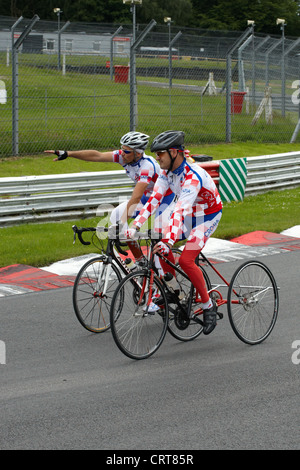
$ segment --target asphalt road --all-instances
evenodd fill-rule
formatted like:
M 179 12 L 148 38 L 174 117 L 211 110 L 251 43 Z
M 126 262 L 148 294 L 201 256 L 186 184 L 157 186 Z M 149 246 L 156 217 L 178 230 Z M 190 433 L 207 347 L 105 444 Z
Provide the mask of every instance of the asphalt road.
M 123 355 L 115 345 L 110 331 L 97 335 L 91 334 L 82 328 L 74 315 L 71 300 L 71 287 L 5 297 L 0 299 L 0 339 L 6 344 L 6 364 L 0 365 L 0 392 L 1 408 L 0 431 L 0 449 L 96 449 L 110 451 L 122 450 L 185 451 L 208 449 L 300 449 L 299 420 L 299 380 L 300 364 L 292 363 L 292 355 L 300 359 L 300 354 L 292 346 L 294 341 L 300 341 L 299 320 L 299 270 L 300 254 L 297 250 L 260 258 L 271 268 L 280 287 L 280 311 L 278 321 L 270 337 L 260 345 L 251 347 L 241 342 L 232 331 L 226 314 L 211 336 L 202 336 L 189 343 L 180 343 L 168 334 L 160 349 L 149 360 L 133 361 Z M 229 276 L 241 262 L 225 262 L 218 266 L 222 273 Z

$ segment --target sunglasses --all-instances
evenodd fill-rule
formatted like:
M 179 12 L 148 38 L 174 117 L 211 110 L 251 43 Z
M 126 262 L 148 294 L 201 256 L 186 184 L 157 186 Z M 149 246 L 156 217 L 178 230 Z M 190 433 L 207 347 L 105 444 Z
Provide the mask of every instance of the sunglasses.
M 123 153 L 124 151 L 125 154 L 129 154 L 133 152 L 134 151 L 130 150 L 121 149 Z
M 168 151 L 166 150 L 163 150 L 155 152 L 156 153 L 156 157 L 157 155 L 158 157 Z

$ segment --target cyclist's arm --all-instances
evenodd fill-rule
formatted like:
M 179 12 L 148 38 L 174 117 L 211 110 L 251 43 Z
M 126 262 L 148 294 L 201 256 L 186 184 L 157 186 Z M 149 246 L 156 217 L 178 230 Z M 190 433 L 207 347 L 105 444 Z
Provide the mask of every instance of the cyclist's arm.
M 96 150 L 81 150 L 79 151 L 67 151 L 67 156 L 69 157 L 92 162 L 113 162 L 113 153 L 112 151 L 106 152 L 100 152 Z M 55 150 L 46 150 L 45 153 L 48 153 L 55 154 Z M 56 161 L 59 159 L 58 157 L 53 160 Z
M 147 188 L 148 184 L 149 183 L 138 182 L 135 187 L 129 200 L 127 206 L 127 210 L 122 214 L 121 221 L 123 224 L 127 222 L 127 217 L 129 216 L 130 217 L 135 210 L 136 206 L 140 201 L 143 195 Z
M 134 219 L 133 227 L 140 229 L 142 226 L 151 215 L 154 214 L 157 208 L 161 203 L 169 187 L 169 185 L 159 177 L 153 189 L 153 191 L 149 199 L 140 212 L 138 216 Z
M 171 219 L 169 226 L 165 229 L 164 234 L 164 238 L 166 239 L 168 246 L 173 246 L 177 239 L 183 223 L 184 219 L 188 216 L 192 216 L 193 210 L 194 205 L 200 189 L 200 184 L 195 185 L 185 184 L 185 185 L 176 203 Z

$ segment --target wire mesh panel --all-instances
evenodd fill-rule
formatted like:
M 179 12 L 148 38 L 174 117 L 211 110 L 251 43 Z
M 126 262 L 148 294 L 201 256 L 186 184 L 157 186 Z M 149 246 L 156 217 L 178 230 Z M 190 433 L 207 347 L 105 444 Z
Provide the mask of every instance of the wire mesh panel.
M 154 33 L 146 37 L 137 53 L 137 67 L 136 71 L 138 88 L 138 122 L 139 126 L 154 135 L 167 129 L 183 129 L 186 134 L 186 143 L 195 144 L 225 141 L 225 133 L 226 111 L 224 87 L 226 75 L 226 50 L 221 37 L 214 38 L 205 36 L 193 35 L 183 32 L 170 47 L 170 43 L 176 36 L 176 30 L 174 34 L 162 33 Z M 230 38 L 229 43 L 234 39 Z
M 244 98 L 243 107 L 240 113 L 232 111 L 232 138 L 239 141 L 252 140 L 263 142 L 289 142 L 299 118 L 299 103 L 298 96 L 299 80 L 299 60 L 300 46 L 299 41 L 280 37 L 259 36 L 255 35 L 254 40 L 251 36 L 247 46 L 235 54 L 235 65 L 238 71 L 238 77 L 233 83 L 233 89 L 246 92 Z
M 97 147 L 95 148 L 118 148 L 120 136 L 129 130 L 129 104 L 130 100 L 128 79 L 119 80 L 116 71 L 118 66 L 123 65 L 128 69 L 130 50 L 130 37 L 125 29 L 123 35 L 112 39 L 113 33 L 117 28 L 112 25 L 109 34 L 98 26 L 85 27 L 85 31 L 78 31 L 78 25 L 71 26 L 61 36 L 61 49 L 58 55 L 58 32 L 50 29 L 44 21 L 39 23 L 40 30 L 31 33 L 18 52 L 18 123 L 19 133 L 18 137 L 20 154 L 31 154 L 40 152 L 47 148 L 62 148 L 75 149 Z M 4 135 L 1 148 L 2 155 L 10 155 L 12 151 L 11 145 L 12 123 L 11 101 L 13 92 L 12 85 L 11 36 L 9 31 L 0 33 L 1 63 L 1 76 L 6 84 L 8 97 L 7 105 L 3 106 L 0 118 Z M 15 39 L 20 36 L 22 30 L 27 22 L 18 26 L 19 30 L 15 34 Z M 111 65 L 111 52 L 114 60 Z
M 56 56 L 40 56 L 46 59 L 44 63 L 40 60 L 38 77 L 36 73 L 36 66 L 32 64 L 30 55 L 22 54 L 20 62 L 22 69 L 22 83 L 19 89 L 20 96 L 19 100 L 21 128 L 26 136 L 26 141 L 21 140 L 21 152 L 31 152 L 45 147 L 45 142 L 52 148 L 57 146 L 69 148 L 82 148 L 87 146 L 111 146 L 118 142 L 120 133 L 128 131 L 129 116 L 128 118 L 129 100 L 128 84 L 111 83 L 109 72 L 105 65 L 105 59 L 88 55 L 86 56 L 66 55 L 63 60 L 65 69 L 64 73 L 58 70 L 53 60 Z M 36 110 L 32 116 L 32 109 Z
M 132 25 L 112 25 L 77 23 L 65 24 L 62 33 L 56 22 L 38 21 L 18 51 L 18 86 L 13 88 L 12 54 L 13 44 L 21 35 L 29 20 L 23 19 L 12 34 L 11 29 L 16 19 L 0 19 L 0 100 L 1 156 L 13 155 L 12 136 L 14 129 L 12 107 L 13 96 L 18 99 L 18 149 L 20 155 L 39 153 L 48 148 L 63 148 L 70 149 L 95 148 L 102 149 L 118 147 L 120 136 L 132 129 L 131 111 L 134 99 L 134 129 L 147 133 L 152 137 L 166 129 L 180 129 L 185 131 L 187 146 L 228 141 L 228 121 L 231 126 L 230 141 L 289 142 L 299 119 L 300 40 L 296 39 L 255 34 L 248 37 L 232 55 L 231 83 L 227 83 L 227 52 L 241 35 L 241 32 L 215 31 L 176 27 L 172 25 L 156 25 L 144 38 L 135 50 L 135 77 L 130 72 L 133 37 Z M 140 35 L 147 25 L 137 25 L 136 37 Z M 226 89 L 230 88 L 230 107 L 226 101 Z M 135 81 L 137 87 L 130 86 L 130 77 Z

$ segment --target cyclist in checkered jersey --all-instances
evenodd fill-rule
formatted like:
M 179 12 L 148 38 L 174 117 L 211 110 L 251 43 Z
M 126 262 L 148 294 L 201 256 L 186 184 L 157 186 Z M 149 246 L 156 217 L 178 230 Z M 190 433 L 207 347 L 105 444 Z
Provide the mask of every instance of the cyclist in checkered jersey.
M 196 163 L 188 163 L 185 157 L 184 146 L 184 131 L 166 131 L 156 137 L 151 146 L 151 151 L 156 153 L 162 171 L 155 184 L 153 192 L 150 198 L 134 221 L 132 231 L 127 235 L 134 236 L 134 229 L 139 230 L 150 215 L 154 213 L 163 200 L 167 191 L 172 190 L 178 198 L 168 225 L 163 234 L 163 240 L 156 244 L 153 252 L 159 252 L 167 257 L 170 261 L 175 262 L 171 249 L 176 241 L 187 239 L 183 252 L 179 259 L 179 263 L 201 296 L 204 316 L 204 334 L 209 334 L 216 327 L 216 303 L 209 297 L 201 269 L 195 264 L 195 259 L 204 246 L 210 236 L 216 230 L 222 214 L 222 204 L 220 196 L 214 182 L 208 173 Z M 171 270 L 167 263 L 161 261 L 162 266 L 165 273 L 170 272 L 175 278 L 175 270 Z M 158 306 L 162 299 L 154 301 Z M 172 297 L 168 300 L 172 303 Z
M 53 161 L 58 161 L 63 160 L 69 157 L 97 163 L 110 162 L 114 162 L 120 164 L 125 170 L 128 176 L 135 184 L 132 194 L 129 200 L 122 203 L 112 211 L 110 218 L 112 224 L 119 222 L 126 226 L 128 217 L 135 218 L 150 196 L 160 172 L 160 166 L 153 157 L 145 154 L 145 150 L 149 141 L 149 136 L 139 132 L 132 131 L 122 136 L 120 141 L 121 149 L 112 151 L 102 152 L 95 150 L 65 151 L 63 150 L 46 150 L 45 153 L 51 153 L 57 156 Z M 130 247 L 136 261 L 141 261 L 142 257 L 141 251 L 136 243 L 131 243 Z M 168 209 L 175 195 L 168 191 L 165 196 L 165 207 Z M 162 219 L 157 216 L 157 223 Z

